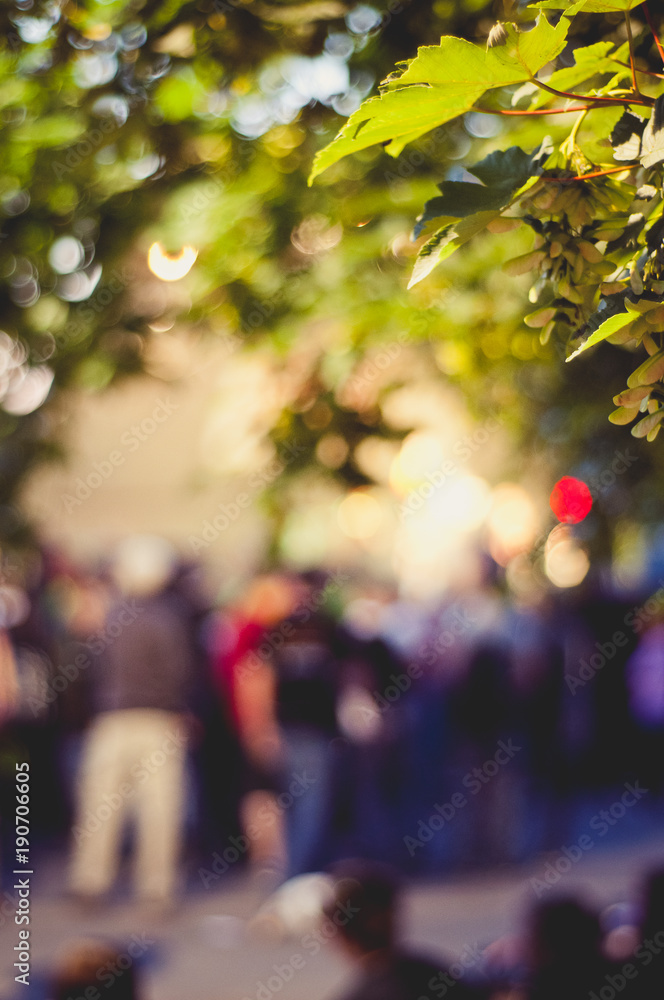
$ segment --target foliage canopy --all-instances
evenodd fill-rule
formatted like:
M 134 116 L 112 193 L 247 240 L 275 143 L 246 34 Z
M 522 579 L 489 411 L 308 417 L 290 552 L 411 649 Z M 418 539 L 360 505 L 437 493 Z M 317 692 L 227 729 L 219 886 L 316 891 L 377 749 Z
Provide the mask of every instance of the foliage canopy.
M 443 37 L 438 45 L 421 48 L 415 58 L 401 65 L 382 83 L 380 95 L 363 102 L 331 144 L 317 154 L 310 181 L 346 155 L 381 141 L 394 157 L 413 139 L 464 114 L 481 111 L 517 120 L 536 117 L 542 122 L 540 147 L 528 153 L 518 145 L 495 151 L 479 163 L 465 167 L 471 178 L 440 183 L 441 195 L 426 202 L 414 231 L 428 235 L 413 269 L 411 287 L 484 229 L 500 233 L 524 225 L 535 231 L 534 249 L 506 263 L 507 274 L 536 273 L 529 300 L 537 307 L 524 318 L 528 327 L 540 329 L 543 344 L 552 336 L 571 344 L 570 360 L 604 340 L 647 352 L 614 400 L 618 407 L 609 418 L 620 425 L 639 418 L 631 434 L 654 440 L 664 417 L 664 236 L 661 165 L 664 160 L 664 54 L 645 6 L 634 0 L 579 0 L 573 4 L 544 0 L 494 27 L 485 48 L 453 36 Z M 598 16 L 601 39 L 586 45 L 568 44 L 574 16 Z M 574 114 L 573 127 L 552 139 L 547 133 L 550 117 Z M 648 21 L 634 34 L 630 12 L 640 6 Z M 625 37 L 621 42 L 615 21 L 605 15 L 622 14 Z M 549 22 L 546 10 L 558 11 L 556 24 Z M 518 123 L 509 132 L 518 138 Z M 556 65 L 564 51 L 564 65 Z
M 662 206 L 657 119 L 661 58 L 638 4 L 593 2 L 543 11 L 517 11 L 490 34 L 496 11 L 483 0 L 376 0 L 375 6 L 343 0 L 110 0 L 15 0 L 0 7 L 0 304 L 0 538 L 18 540 L 25 531 L 16 497 L 32 463 L 62 452 L 70 387 L 95 391 L 144 369 L 168 378 L 154 354 L 179 326 L 193 336 L 228 336 L 246 350 L 268 350 L 290 378 L 292 395 L 270 431 L 274 442 L 293 441 L 300 456 L 274 486 L 313 472 L 352 487 L 373 481 L 358 455 L 365 440 L 400 438 L 407 432 L 384 419 L 386 395 L 421 374 L 459 384 L 479 415 L 500 412 L 516 439 L 563 468 L 588 475 L 611 459 L 617 430 L 604 424 L 606 385 L 626 386 L 637 343 L 650 351 L 644 364 L 659 364 L 658 311 L 644 308 L 658 294 L 652 253 Z M 146 270 L 147 249 L 156 240 L 172 253 L 190 241 L 200 250 L 196 265 L 172 294 Z M 658 430 L 661 375 L 648 366 L 619 409 L 626 420 L 637 403 Z M 597 343 L 610 320 L 609 339 L 626 341 L 627 352 L 591 352 L 592 378 L 584 360 L 563 368 L 554 364 L 558 347 L 571 333 L 573 349 Z M 652 460 L 642 452 L 624 483 L 650 479 L 641 516 L 653 516 L 652 499 L 661 493 Z M 529 268 L 538 272 L 525 328 L 523 299 Z M 625 511 L 624 491 L 615 491 L 611 513 Z M 384 373 L 374 362 L 384 354 L 395 361 Z M 405 268 L 417 254 L 409 292 Z M 305 184 L 313 161 L 317 184 Z M 380 96 L 365 98 L 381 78 Z M 517 275 L 505 283 L 502 266 Z

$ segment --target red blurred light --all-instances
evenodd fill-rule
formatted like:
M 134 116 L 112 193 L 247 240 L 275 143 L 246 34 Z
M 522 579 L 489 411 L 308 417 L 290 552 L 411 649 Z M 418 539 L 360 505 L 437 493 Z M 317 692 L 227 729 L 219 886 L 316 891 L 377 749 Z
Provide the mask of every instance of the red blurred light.
M 586 483 L 573 477 L 565 477 L 560 479 L 555 485 L 550 496 L 550 506 L 557 519 L 562 523 L 573 524 L 582 521 L 588 514 L 592 507 L 592 496 L 589 488 Z

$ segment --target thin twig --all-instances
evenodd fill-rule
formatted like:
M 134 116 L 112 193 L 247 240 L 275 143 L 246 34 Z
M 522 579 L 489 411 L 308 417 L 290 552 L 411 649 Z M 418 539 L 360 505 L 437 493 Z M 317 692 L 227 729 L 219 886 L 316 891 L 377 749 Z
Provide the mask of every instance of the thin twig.
M 576 182 L 620 172 L 632 169 L 632 167 L 639 164 L 637 164 L 615 167 L 567 178 L 545 176 L 541 179 L 546 182 L 569 183 Z
M 662 61 L 664 64 L 664 50 L 655 30 L 647 4 L 643 4 L 643 9 L 644 15 L 652 33 Z
M 664 74 L 657 73 L 653 71 L 642 69 L 637 67 L 637 73 L 643 75 L 652 77 L 660 79 L 664 79 Z M 630 65 L 619 60 L 613 57 L 609 57 L 611 61 L 625 68 L 630 68 Z

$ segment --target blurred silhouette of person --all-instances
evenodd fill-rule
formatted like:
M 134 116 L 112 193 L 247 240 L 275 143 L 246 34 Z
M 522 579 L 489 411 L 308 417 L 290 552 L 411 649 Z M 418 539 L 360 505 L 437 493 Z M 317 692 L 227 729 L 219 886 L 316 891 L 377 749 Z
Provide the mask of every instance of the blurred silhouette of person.
M 541 904 L 536 910 L 532 920 L 530 945 L 531 949 L 530 971 L 525 993 L 528 1000 L 583 1000 L 587 1000 L 593 990 L 599 990 L 605 983 L 605 976 L 611 967 L 601 952 L 601 931 L 598 918 L 574 899 L 559 899 Z
M 465 674 L 450 692 L 448 708 L 458 739 L 458 749 L 463 751 L 462 766 L 469 775 L 473 769 L 475 777 L 465 785 L 471 792 L 463 816 L 465 836 L 460 861 L 468 863 L 500 863 L 510 856 L 515 838 L 514 824 L 516 815 L 512 784 L 513 771 L 506 767 L 497 768 L 491 776 L 483 770 L 500 748 L 499 739 L 508 739 L 512 731 L 513 695 L 511 688 L 511 652 L 505 643 L 482 638 L 470 655 Z M 478 788 L 477 769 L 481 771 L 482 783 Z
M 656 1000 L 664 995 L 664 869 L 660 868 L 650 873 L 645 888 L 642 917 L 637 933 L 638 944 L 629 960 L 636 972 L 633 979 L 624 975 L 623 963 L 617 964 L 615 972 L 622 977 L 625 984 L 624 993 L 627 1000 Z
M 52 1000 L 78 1000 L 89 997 L 98 997 L 102 995 L 110 1000 L 137 1000 L 138 994 L 134 961 L 123 968 L 117 960 L 128 957 L 104 942 L 91 939 L 79 941 L 69 947 L 58 961 L 52 978 L 49 996 Z
M 405 676 L 405 665 L 396 652 L 381 638 L 363 639 L 354 636 L 344 666 L 337 712 L 338 723 L 345 742 L 333 794 L 336 805 L 335 818 L 343 835 L 344 855 L 391 862 L 400 856 L 404 844 L 397 833 L 404 822 L 400 809 L 404 784 L 412 779 L 406 747 L 409 694 L 394 686 L 395 680 Z M 390 700 L 396 692 L 396 702 Z
M 325 906 L 325 915 L 338 929 L 337 940 L 359 969 L 358 979 L 338 1000 L 419 1000 L 424 997 L 441 997 L 453 987 L 456 1000 L 464 1000 L 481 995 L 480 991 L 457 978 L 439 961 L 414 954 L 399 944 L 398 913 L 398 883 L 388 868 L 375 864 L 354 861 L 341 863 L 335 870 L 336 882 L 332 897 Z
M 330 859 L 330 830 L 334 809 L 333 796 L 334 778 L 338 755 L 334 741 L 338 738 L 337 717 L 340 672 L 348 650 L 347 637 L 325 606 L 328 581 L 324 573 L 312 571 L 294 580 L 294 609 L 272 634 L 269 644 L 273 647 L 270 659 L 274 672 L 276 688 L 276 712 L 282 744 L 282 789 L 277 801 L 287 802 L 286 817 L 288 856 L 288 877 L 318 870 Z
M 179 562 L 164 592 L 185 625 L 189 652 L 193 669 L 189 693 L 189 705 L 192 715 L 189 735 L 190 783 L 191 802 L 186 817 L 191 826 L 187 833 L 195 849 L 207 853 L 218 846 L 220 835 L 240 832 L 234 817 L 233 776 L 235 771 L 233 734 L 227 720 L 225 705 L 218 696 L 213 675 L 213 654 L 211 636 L 213 629 L 213 616 L 202 569 L 195 561 Z
M 66 685 L 58 691 L 54 706 L 58 729 L 58 768 L 67 828 L 71 826 L 75 812 L 76 794 L 76 778 L 79 771 L 85 734 L 93 715 L 91 670 L 84 667 L 77 671 L 76 664 L 90 664 L 88 639 L 103 627 L 111 597 L 109 580 L 99 574 L 67 566 L 51 581 L 49 599 L 58 621 L 58 632 L 55 640 L 56 658 L 60 671 L 65 670 L 69 673 Z
M 638 757 L 637 765 L 639 774 L 648 788 L 661 792 L 664 782 L 664 622 L 659 615 L 646 629 L 641 637 L 638 646 L 626 663 L 626 676 L 630 713 L 636 728 L 636 738 Z
M 0 626 L 0 729 L 13 716 L 19 701 L 19 688 L 15 657 L 9 637 L 5 628 Z
M 282 637 L 277 626 L 293 610 L 293 584 L 284 574 L 272 573 L 255 577 L 237 602 L 220 617 L 214 634 L 212 656 L 213 676 L 227 723 L 233 738 L 231 777 L 243 833 L 248 842 L 247 857 L 255 873 L 282 876 L 286 865 L 286 851 L 281 809 L 277 801 L 280 783 L 281 744 L 275 710 L 275 678 L 270 661 L 274 645 Z
M 169 543 L 150 535 L 128 538 L 119 547 L 111 570 L 121 598 L 110 611 L 102 631 L 96 635 L 95 691 L 97 712 L 87 734 L 81 769 L 70 878 L 73 894 L 88 901 L 99 898 L 111 888 L 118 870 L 125 821 L 130 815 L 135 821 L 135 882 L 137 894 L 144 901 L 166 906 L 173 901 L 184 811 L 184 772 L 187 737 L 188 694 L 191 681 L 191 655 L 185 623 L 165 589 L 174 571 L 175 555 Z
M 513 856 L 519 857 L 546 847 L 567 835 L 564 793 L 566 787 L 567 771 L 564 749 L 565 665 L 565 622 L 553 602 L 538 595 L 534 598 L 515 601 L 507 616 L 511 656 L 511 697 L 514 719 L 513 734 L 515 743 L 524 750 L 510 765 L 510 777 L 514 779 L 516 787 L 508 806 L 514 815 L 512 831 L 516 841 Z
M 606 592 L 602 586 L 589 575 L 581 589 L 576 608 L 578 623 L 585 632 L 585 639 L 569 664 L 568 671 L 572 676 L 573 692 L 576 712 L 586 703 L 586 715 L 584 725 L 587 741 L 585 752 L 577 757 L 574 767 L 575 777 L 594 786 L 621 782 L 632 777 L 634 765 L 635 728 L 630 713 L 626 664 L 630 659 L 637 641 L 638 626 L 622 630 L 627 641 L 614 644 L 611 640 L 618 624 L 621 628 L 629 622 L 628 604 Z M 588 676 L 586 663 L 594 672 L 590 683 L 578 684 L 578 680 Z M 646 776 L 637 764 L 638 772 L 647 785 Z M 594 668 L 599 653 L 600 668 Z

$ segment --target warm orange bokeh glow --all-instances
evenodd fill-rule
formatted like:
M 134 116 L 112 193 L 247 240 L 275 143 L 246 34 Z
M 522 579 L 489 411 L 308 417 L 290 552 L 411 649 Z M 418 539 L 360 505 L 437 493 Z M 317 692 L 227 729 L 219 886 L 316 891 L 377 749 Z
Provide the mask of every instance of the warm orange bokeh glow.
M 155 276 L 164 281 L 175 281 L 184 277 L 190 271 L 199 253 L 194 247 L 184 245 L 178 254 L 173 255 L 166 252 L 160 243 L 156 242 L 150 246 L 148 253 L 148 266 Z

